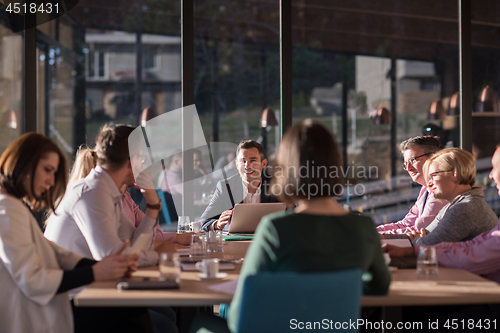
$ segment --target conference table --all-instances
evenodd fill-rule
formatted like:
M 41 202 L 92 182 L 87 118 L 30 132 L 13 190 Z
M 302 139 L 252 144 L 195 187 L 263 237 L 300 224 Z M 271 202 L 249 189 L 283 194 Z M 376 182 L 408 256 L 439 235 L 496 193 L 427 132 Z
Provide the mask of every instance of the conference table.
M 439 267 L 439 274 L 431 276 L 418 275 L 415 269 L 399 269 L 391 270 L 392 279 L 388 295 L 381 296 L 363 296 L 361 303 L 363 307 L 382 307 L 388 311 L 383 314 L 387 320 L 398 320 L 401 315 L 401 307 L 408 306 L 423 306 L 446 305 L 500 303 L 500 285 L 494 282 L 464 270 Z M 211 290 L 210 286 L 215 285 L 238 278 L 241 267 L 241 263 L 235 263 L 235 270 L 227 271 L 228 275 L 225 279 L 214 281 L 201 281 L 196 272 L 182 272 L 179 290 L 117 290 L 115 282 L 95 282 L 91 284 L 77 295 L 74 300 L 75 306 L 207 306 L 224 303 L 230 303 L 233 294 Z M 243 258 L 250 243 L 249 241 L 232 241 L 225 244 L 223 253 L 216 253 L 210 256 L 230 261 Z M 138 280 L 148 278 L 153 280 L 158 278 L 159 274 L 157 267 L 139 269 L 131 279 Z

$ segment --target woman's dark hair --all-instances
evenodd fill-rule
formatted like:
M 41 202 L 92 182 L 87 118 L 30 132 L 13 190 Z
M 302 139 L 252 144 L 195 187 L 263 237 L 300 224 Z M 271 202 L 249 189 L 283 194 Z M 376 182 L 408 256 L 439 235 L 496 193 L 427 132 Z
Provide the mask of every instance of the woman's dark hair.
M 309 119 L 306 119 L 293 127 L 285 133 L 277 153 L 275 164 L 272 171 L 273 177 L 271 184 L 271 193 L 283 202 L 292 203 L 299 199 L 310 199 L 316 197 L 323 197 L 332 196 L 341 191 L 337 186 L 343 186 L 342 167 L 342 159 L 338 148 L 332 135 L 324 126 Z
M 100 131 L 96 138 L 96 146 L 95 150 L 97 155 L 97 160 L 99 165 L 105 165 L 114 171 L 120 169 L 129 159 L 129 153 L 128 138 L 130 134 L 136 128 L 124 125 L 105 125 Z
M 57 145 L 50 139 L 39 133 L 32 132 L 22 135 L 10 144 L 0 157 L 0 186 L 8 193 L 16 198 L 23 199 L 30 205 L 33 210 L 48 208 L 54 210 L 65 192 L 67 180 L 67 166 L 65 157 Z M 33 194 L 33 185 L 36 169 L 40 160 L 45 158 L 50 151 L 56 153 L 59 157 L 59 163 L 58 168 L 55 174 L 55 183 L 49 190 L 42 194 L 41 198 L 28 198 L 28 192 L 26 188 L 26 183 L 29 182 L 30 190 Z

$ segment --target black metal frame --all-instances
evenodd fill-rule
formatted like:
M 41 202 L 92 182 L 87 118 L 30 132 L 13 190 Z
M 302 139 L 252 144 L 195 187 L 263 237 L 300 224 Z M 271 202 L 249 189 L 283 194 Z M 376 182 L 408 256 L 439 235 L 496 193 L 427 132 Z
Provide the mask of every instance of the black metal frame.
M 472 60 L 471 25 L 471 0 L 458 0 L 458 6 L 459 12 L 458 17 L 459 39 L 459 62 L 460 110 L 460 119 L 459 123 L 460 131 L 460 148 L 472 152 Z
M 181 44 L 182 70 L 181 74 L 182 96 L 182 107 L 187 107 L 194 104 L 194 11 L 194 0 L 181 0 Z M 186 182 L 186 180 L 192 180 L 194 175 L 193 164 L 193 154 L 186 154 L 187 148 L 193 147 L 194 140 L 193 136 L 184 135 L 184 133 L 193 133 L 193 121 L 191 113 L 182 112 L 182 156 L 183 160 L 182 175 L 183 189 L 182 202 L 181 215 L 194 216 L 194 206 L 190 203 L 194 203 L 194 190 L 192 182 Z

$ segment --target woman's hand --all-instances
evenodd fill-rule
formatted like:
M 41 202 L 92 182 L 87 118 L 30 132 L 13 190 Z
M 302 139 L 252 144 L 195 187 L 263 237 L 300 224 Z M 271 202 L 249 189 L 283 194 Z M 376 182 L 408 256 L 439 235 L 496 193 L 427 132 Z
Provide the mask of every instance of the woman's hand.
M 137 178 L 134 187 L 139 190 L 143 194 L 145 198 L 147 203 L 151 205 L 156 205 L 159 201 L 158 195 L 156 191 L 156 189 L 153 183 L 153 182 L 146 172 L 142 172 Z
M 126 255 L 122 254 L 129 245 L 129 241 L 127 239 L 124 243 L 121 249 L 117 253 L 105 257 L 100 261 L 92 266 L 92 269 L 94 277 L 94 281 L 101 281 L 114 280 L 125 276 L 129 277 L 132 273 L 137 270 L 139 257 L 137 254 L 130 254 Z
M 426 230 L 423 228 L 421 228 L 420 231 L 413 231 L 410 233 L 408 233 L 406 234 L 412 243 L 416 238 L 420 237 L 421 238 L 426 236 L 427 234 Z

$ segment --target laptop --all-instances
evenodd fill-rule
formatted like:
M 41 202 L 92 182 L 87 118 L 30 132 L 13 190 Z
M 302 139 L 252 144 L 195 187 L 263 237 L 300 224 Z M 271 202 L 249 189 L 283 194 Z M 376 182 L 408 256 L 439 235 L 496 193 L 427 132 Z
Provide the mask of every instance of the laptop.
M 236 204 L 233 213 L 229 228 L 229 233 L 254 233 L 263 216 L 274 213 L 283 211 L 287 208 L 285 203 L 254 203 L 252 204 Z

